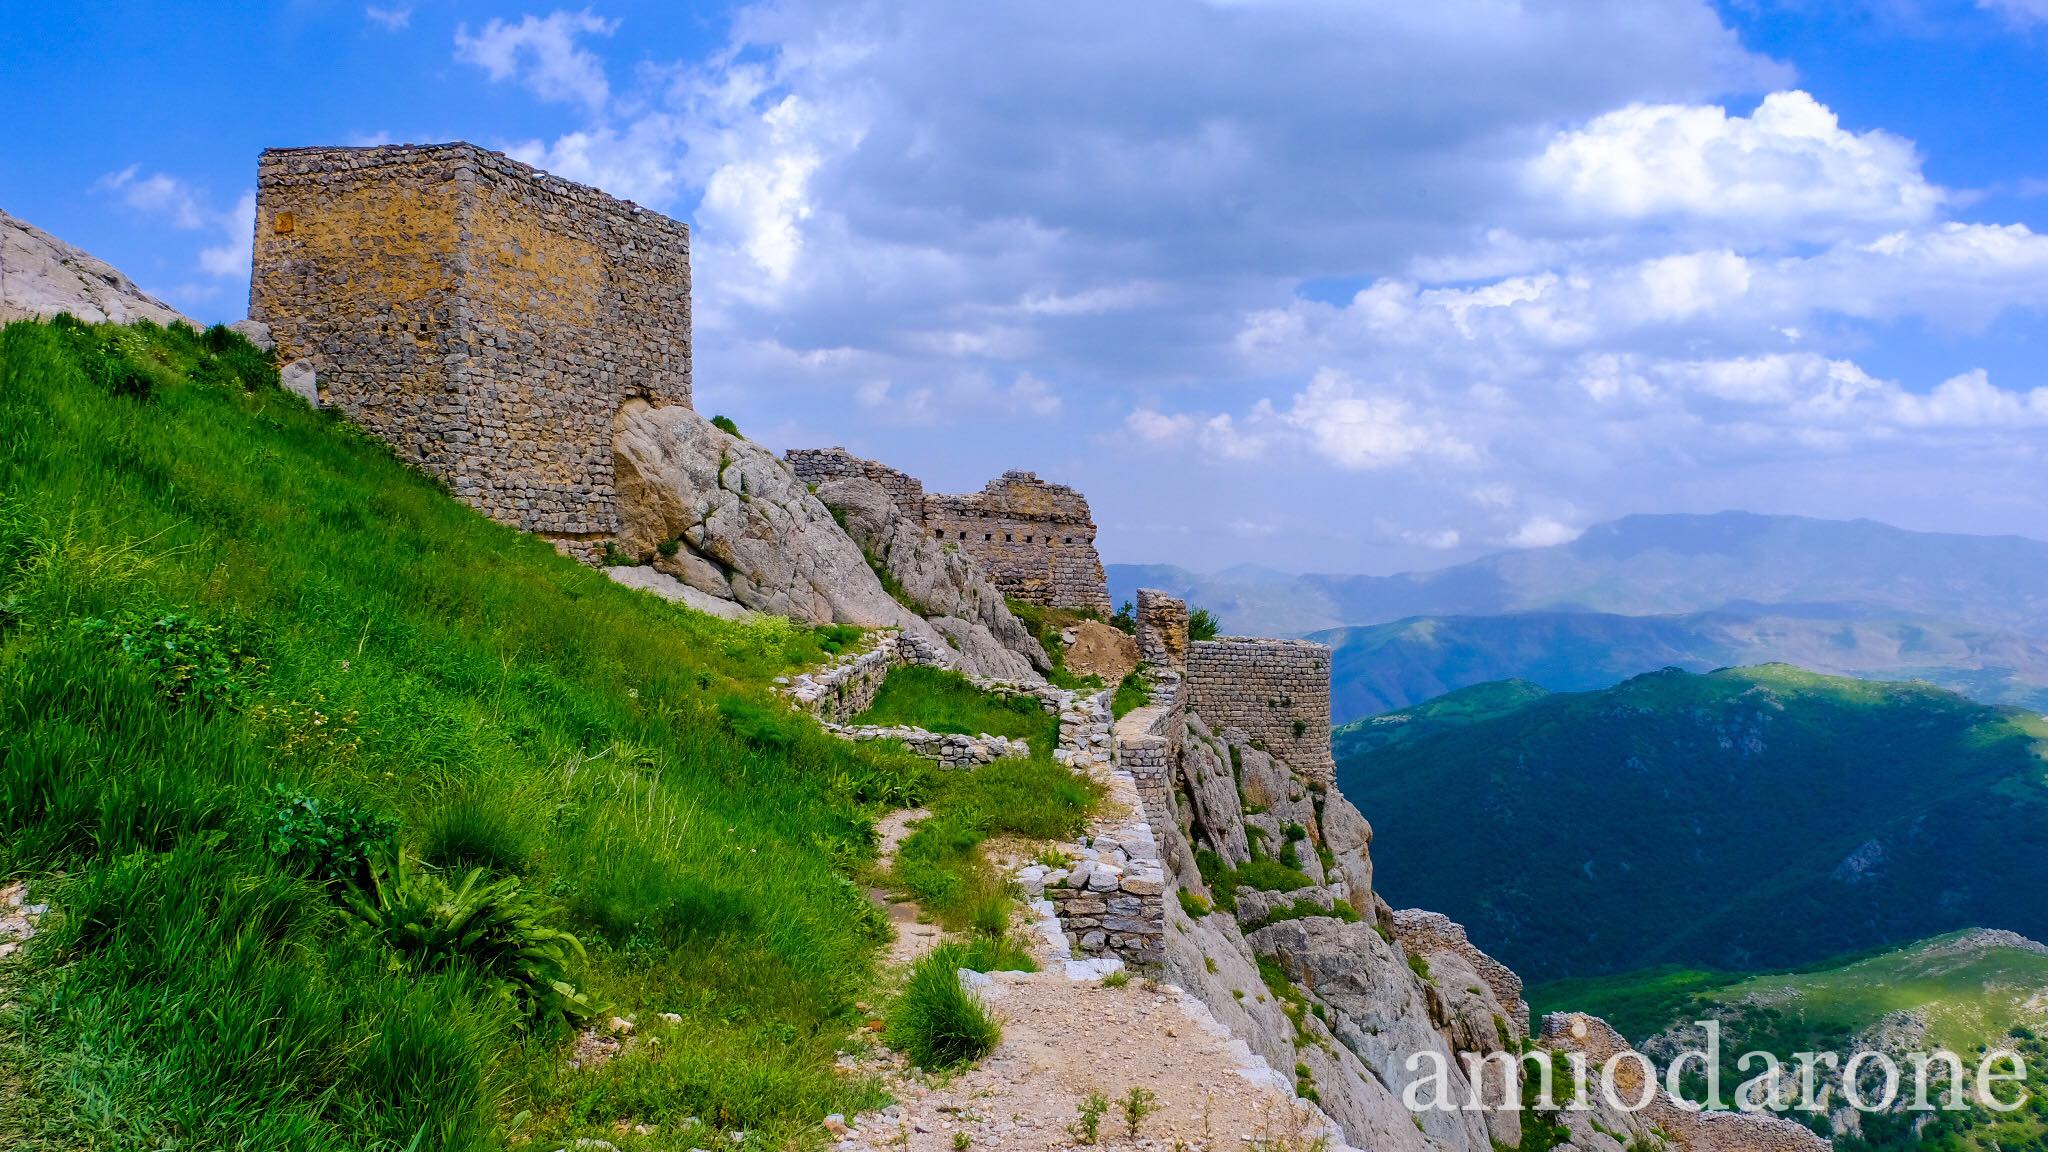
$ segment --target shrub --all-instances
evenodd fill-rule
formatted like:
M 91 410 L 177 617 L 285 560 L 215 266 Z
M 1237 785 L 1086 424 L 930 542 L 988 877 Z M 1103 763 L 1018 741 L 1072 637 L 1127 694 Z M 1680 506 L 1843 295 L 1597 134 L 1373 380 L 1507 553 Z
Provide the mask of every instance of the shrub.
M 1195 608 L 1190 612 L 1188 628 L 1190 641 L 1214 640 L 1220 632 L 1219 620 L 1206 608 Z
M 1126 600 L 1111 617 L 1109 622 L 1112 626 L 1125 633 L 1134 635 L 1137 628 L 1135 608 L 1132 602 Z
M 917 1066 L 930 1070 L 946 1070 L 974 1062 L 989 1052 L 1001 1041 L 1001 1029 L 982 1003 L 962 985 L 958 973 L 972 958 L 959 945 L 943 944 L 915 962 L 905 988 L 889 1011 L 884 1034 L 889 1044 L 908 1055 Z
M 349 911 L 398 954 L 405 966 L 420 971 L 437 971 L 468 964 L 489 983 L 498 996 L 517 1005 L 534 1018 L 556 1013 L 572 1017 L 589 1016 L 595 1009 L 567 980 L 572 965 L 586 959 L 585 949 L 576 936 L 554 925 L 559 912 L 544 900 L 522 890 L 517 879 L 485 880 L 482 869 L 471 870 L 453 889 L 436 874 L 416 868 L 401 853 L 387 870 L 373 869 L 370 887 L 349 892 L 344 903 Z
M 372 862 L 387 853 L 398 827 L 397 821 L 346 799 L 328 799 L 309 793 L 280 789 L 264 835 L 270 853 L 286 867 L 324 883 L 340 881 L 364 885 L 373 881 Z
M 720 413 L 711 419 L 711 423 L 725 433 L 737 437 L 742 436 L 734 420 Z
M 1199 894 L 1185 888 L 1180 888 L 1175 891 L 1181 907 L 1190 918 L 1198 919 L 1209 915 L 1213 908 L 1210 902 Z

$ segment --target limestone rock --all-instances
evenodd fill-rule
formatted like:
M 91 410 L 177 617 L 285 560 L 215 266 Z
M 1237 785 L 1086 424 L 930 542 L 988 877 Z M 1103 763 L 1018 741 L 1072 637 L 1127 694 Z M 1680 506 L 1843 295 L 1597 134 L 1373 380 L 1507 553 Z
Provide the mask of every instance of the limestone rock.
M 1024 624 L 1010 612 L 1002 594 L 966 553 L 928 534 L 921 523 L 904 514 L 890 492 L 870 478 L 850 477 L 825 481 L 817 486 L 816 497 L 835 513 L 846 532 L 867 555 L 873 556 L 959 652 L 962 669 L 1004 679 L 1038 680 L 1037 670 L 1050 667 L 1043 649 Z
M 711 595 L 679 580 L 674 576 L 651 567 L 622 565 L 605 568 L 606 574 L 617 583 L 650 592 L 665 599 L 682 604 L 695 610 L 726 619 L 741 619 L 753 614 L 733 600 Z
M 1315 917 L 1269 924 L 1249 937 L 1256 952 L 1276 958 L 1292 981 L 1323 1006 L 1330 1031 L 1396 1099 L 1425 1073 L 1408 1065 L 1412 1053 L 1434 1052 L 1444 1061 L 1455 1096 L 1466 1100 L 1469 1090 L 1455 1052 L 1433 1024 L 1427 992 L 1399 947 L 1382 939 L 1370 925 Z M 1493 1144 L 1485 1119 L 1477 1113 L 1429 1110 L 1415 1116 L 1431 1146 L 1463 1152 L 1487 1152 Z
M 228 325 L 229 330 L 239 334 L 260 350 L 267 352 L 274 351 L 275 343 L 269 326 L 261 321 L 246 318 Z
M 311 362 L 300 360 L 285 364 L 280 371 L 280 380 L 284 388 L 306 400 L 308 404 L 316 408 L 321 406 L 316 372 Z
M 829 511 L 766 449 L 721 430 L 689 408 L 630 401 L 619 411 L 614 442 L 621 520 L 620 547 L 633 556 L 658 557 L 664 542 L 677 542 L 676 558 L 664 558 L 659 567 L 707 583 L 706 567 L 678 559 L 685 553 L 718 570 L 733 600 L 745 607 L 811 624 L 847 623 L 865 627 L 897 627 L 939 652 L 950 649 L 930 625 L 887 595 L 856 544 L 836 524 Z
M 0 211 L 0 323 L 26 317 L 49 317 L 65 312 L 83 321 L 125 323 L 146 320 L 165 325 L 190 321 L 163 302 L 148 295 L 113 266 L 6 213 Z
M 1135 638 L 1107 624 L 1093 620 L 1083 620 L 1074 629 L 1074 641 L 1066 648 L 1065 665 L 1068 670 L 1079 675 L 1096 675 L 1106 684 L 1115 685 L 1140 665 L 1139 650 Z
M 1239 798 L 1225 743 L 1211 733 L 1198 717 L 1190 715 L 1186 721 L 1182 765 L 1188 808 L 1188 828 L 1199 844 L 1216 852 L 1231 867 L 1239 866 L 1251 860 Z

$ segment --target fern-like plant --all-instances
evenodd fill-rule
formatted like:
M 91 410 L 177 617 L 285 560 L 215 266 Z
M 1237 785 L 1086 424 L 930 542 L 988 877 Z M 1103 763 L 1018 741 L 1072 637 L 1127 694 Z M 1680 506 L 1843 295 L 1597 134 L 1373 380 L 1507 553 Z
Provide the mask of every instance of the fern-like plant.
M 439 970 L 460 964 L 470 965 L 503 996 L 537 1017 L 556 1012 L 576 1019 L 594 1014 L 595 1008 L 568 980 L 572 967 L 588 958 L 579 938 L 556 925 L 557 909 L 510 878 L 488 880 L 483 869 L 470 870 L 455 887 L 401 853 L 387 868 L 374 870 L 369 888 L 351 890 L 344 899 L 349 912 L 394 949 L 394 964 L 419 970 Z

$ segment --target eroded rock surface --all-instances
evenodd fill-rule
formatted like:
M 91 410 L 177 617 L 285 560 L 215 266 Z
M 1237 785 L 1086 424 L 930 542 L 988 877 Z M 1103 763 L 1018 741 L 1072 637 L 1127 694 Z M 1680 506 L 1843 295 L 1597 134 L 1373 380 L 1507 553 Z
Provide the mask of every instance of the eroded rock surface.
M 830 480 L 817 485 L 815 496 L 833 512 L 854 542 L 888 572 L 907 596 L 963 656 L 962 664 L 986 675 L 1007 679 L 1034 680 L 1050 666 L 1042 646 L 1009 610 L 1001 592 L 963 551 L 928 534 L 921 523 L 903 514 L 890 493 L 872 479 L 857 477 Z
M 49 317 L 65 312 L 83 321 L 125 323 L 146 320 L 165 325 L 188 320 L 168 305 L 142 291 L 132 280 L 109 264 L 5 212 L 0 212 L 0 323 L 26 317 Z

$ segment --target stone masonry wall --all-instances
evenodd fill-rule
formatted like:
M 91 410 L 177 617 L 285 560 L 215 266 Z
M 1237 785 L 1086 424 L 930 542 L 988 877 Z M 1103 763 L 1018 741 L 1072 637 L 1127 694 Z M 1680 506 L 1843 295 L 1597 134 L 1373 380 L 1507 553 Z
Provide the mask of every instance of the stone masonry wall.
M 1306 778 L 1327 785 L 1334 780 L 1334 763 L 1330 749 L 1330 697 L 1331 651 L 1327 646 L 1306 641 L 1230 637 L 1189 643 L 1180 696 L 1182 705 L 1217 729 L 1240 727 L 1269 752 Z
M 269 325 L 281 360 L 311 365 L 321 397 L 392 444 L 401 456 L 443 478 L 458 497 L 498 520 L 590 552 L 617 529 L 612 447 L 614 415 L 628 398 L 685 406 L 691 400 L 689 235 L 681 223 L 470 144 L 267 150 L 260 158 L 250 316 Z
M 1045 482 L 1029 471 L 1009 471 L 979 492 L 963 495 L 929 494 L 915 477 L 836 448 L 790 450 L 785 456 L 800 481 L 814 484 L 855 475 L 875 481 L 891 494 L 901 512 L 922 524 L 937 539 L 955 545 L 978 563 L 988 577 L 1005 595 L 1032 603 L 1095 611 L 1106 617 L 1111 611 L 1105 573 L 1095 546 L 1096 527 L 1085 497 L 1071 487 Z
M 1160 590 L 1140 588 L 1136 593 L 1137 631 L 1136 635 L 1141 657 L 1148 665 L 1176 669 L 1184 667 L 1189 636 L 1189 612 L 1185 602 Z

